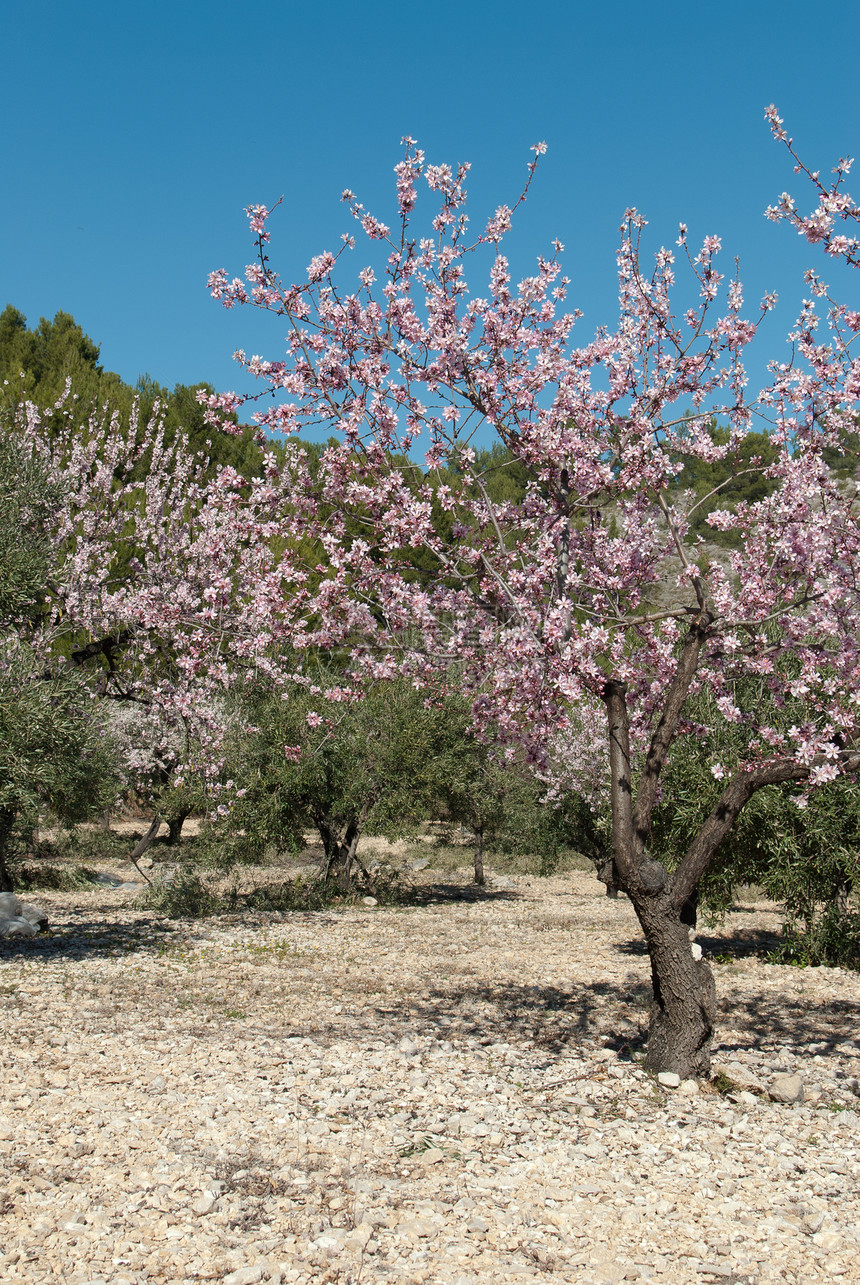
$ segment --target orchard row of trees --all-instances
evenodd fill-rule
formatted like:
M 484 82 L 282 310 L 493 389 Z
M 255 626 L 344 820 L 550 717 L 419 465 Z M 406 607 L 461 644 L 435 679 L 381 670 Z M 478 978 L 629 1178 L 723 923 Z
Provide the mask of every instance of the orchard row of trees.
M 345 889 L 367 874 L 356 862 L 356 843 L 363 832 L 402 838 L 430 815 L 465 826 L 473 838 L 476 881 L 483 882 L 483 852 L 513 846 L 540 855 L 545 871 L 553 868 L 563 847 L 589 854 L 614 892 L 605 807 L 589 807 L 573 789 L 546 803 L 546 785 L 519 762 L 504 762 L 470 732 L 469 706 L 458 692 L 431 702 L 404 683 L 373 688 L 359 704 L 345 702 L 336 718 L 311 727 L 307 719 L 318 699 L 299 686 L 286 703 L 264 685 L 247 684 L 232 692 L 230 730 L 215 779 L 187 767 L 187 744 L 161 708 L 126 691 L 115 667 L 129 639 L 89 640 L 75 651 L 71 634 L 50 645 L 72 665 L 22 668 L 22 653 L 7 671 L 2 713 L 7 761 L 0 857 L 5 885 L 12 885 L 5 854 L 10 845 L 26 849 L 29 830 L 47 805 L 68 822 L 94 815 L 130 790 L 165 822 L 173 844 L 188 814 L 216 812 L 225 779 L 231 780 L 229 817 L 219 832 L 243 834 L 245 850 L 261 851 L 268 843 L 297 850 L 307 829 L 316 827 L 327 851 L 324 875 Z M 798 810 L 785 790 L 766 792 L 755 802 L 700 891 L 709 909 L 724 910 L 739 879 L 756 879 L 803 924 L 794 947 L 818 959 L 852 959 L 858 944 L 847 900 L 855 876 L 858 846 L 853 792 L 837 784 L 815 795 L 811 809 Z M 51 547 L 51 530 L 63 508 L 64 488 L 9 435 L 2 442 L 3 521 L 0 530 L 4 630 L 15 633 L 20 647 L 28 628 L 44 624 L 45 595 L 62 583 L 65 554 Z M 10 306 L 0 317 L 0 369 L 23 384 L 41 408 L 49 454 L 59 437 L 54 404 L 64 369 L 72 368 L 72 401 L 64 442 L 88 431 L 97 347 L 65 313 L 31 331 Z M 773 449 L 766 434 L 750 434 L 743 440 L 738 471 L 733 474 L 723 459 L 700 465 L 691 483 L 712 508 L 719 493 L 748 502 L 775 489 L 753 460 L 773 461 Z M 687 757 L 667 802 L 657 810 L 654 848 L 669 865 L 683 826 L 690 826 L 691 806 L 716 788 L 701 752 Z M 486 487 L 497 502 L 522 503 L 528 474 L 499 446 L 478 454 Z M 135 393 L 110 376 L 100 392 L 112 409 L 110 433 L 125 432 L 130 453 L 148 441 L 150 432 L 131 431 Z M 212 446 L 227 454 L 233 439 L 204 427 L 203 410 L 196 401 L 195 434 L 188 444 L 203 472 L 212 469 Z M 314 656 L 317 693 L 337 686 L 344 675 Z M 162 389 L 168 438 L 177 442 L 176 405 Z M 831 467 L 844 477 L 854 460 L 831 454 Z M 92 701 L 93 674 L 102 693 L 113 697 L 107 708 Z M 252 446 L 246 473 L 260 472 L 262 454 Z M 713 421 L 708 429 L 717 443 L 727 436 Z M 719 714 L 710 708 L 702 724 L 720 725 Z M 301 755 L 283 757 L 283 745 L 301 747 Z M 70 353 L 86 355 L 85 375 Z M 179 407 L 187 411 L 186 389 L 179 389 Z M 143 472 L 132 462 L 127 476 Z
M 268 794 L 273 809 L 322 771 L 326 747 L 395 692 L 417 692 L 428 720 L 443 701 L 465 701 L 465 730 L 504 761 L 528 767 L 551 803 L 573 795 L 589 808 L 593 833 L 607 810 L 614 883 L 629 895 L 649 949 L 655 993 L 646 1064 L 685 1075 L 707 1073 L 715 1012 L 713 975 L 689 948 L 688 906 L 706 881 L 718 884 L 733 830 L 739 871 L 757 871 L 768 846 L 744 825 L 758 807 L 778 815 L 784 860 L 808 871 L 817 833 L 831 833 L 840 804 L 820 800 L 854 797 L 860 693 L 857 488 L 846 480 L 856 454 L 860 313 L 835 298 L 814 270 L 783 361 L 771 364 L 768 386 L 750 394 L 743 356 L 776 303 L 771 294 L 748 313 L 739 281 L 720 272 L 718 237 L 689 248 L 686 228 L 647 265 L 645 220 L 631 209 L 620 231 L 618 328 L 578 341 L 558 244 L 518 283 L 501 248 L 545 149 L 538 145 L 521 199 L 472 232 L 466 205 L 466 169 L 433 164 L 407 139 L 389 225 L 344 193 L 366 250 L 354 280 L 345 266 L 354 241 L 313 257 L 302 281 L 281 281 L 269 261 L 269 209 L 248 209 L 257 258 L 240 278 L 213 272 L 209 288 L 227 306 L 255 306 L 273 314 L 287 352 L 239 359 L 261 384 L 256 398 L 197 390 L 207 423 L 242 435 L 235 419 L 250 401 L 260 433 L 285 435 L 280 445 L 264 441 L 259 469 L 213 468 L 165 424 L 80 417 L 66 397 L 46 414 L 19 402 L 7 434 L 62 499 L 51 510 L 51 547 L 64 550 L 62 572 L 31 608 L 10 616 L 10 635 L 39 675 L 90 673 L 87 691 L 123 703 L 158 732 L 160 770 L 180 789 L 196 780 L 226 813 L 243 801 L 221 770 L 232 736 L 253 729 L 263 761 L 296 765 Z M 851 162 L 840 161 L 828 182 L 803 167 L 772 108 L 770 125 L 817 193 L 817 208 L 804 217 L 786 195 L 768 212 L 839 263 L 858 266 L 857 207 L 843 187 Z M 329 867 L 347 870 L 355 855 L 348 833 L 331 836 Z M 331 433 L 326 446 L 308 446 L 300 432 Z M 432 209 L 422 224 L 419 186 L 428 188 Z M 259 699 L 269 713 L 256 724 L 248 709 Z M 495 435 L 495 447 L 480 450 L 478 433 Z M 812 824 L 792 824 L 805 805 Z

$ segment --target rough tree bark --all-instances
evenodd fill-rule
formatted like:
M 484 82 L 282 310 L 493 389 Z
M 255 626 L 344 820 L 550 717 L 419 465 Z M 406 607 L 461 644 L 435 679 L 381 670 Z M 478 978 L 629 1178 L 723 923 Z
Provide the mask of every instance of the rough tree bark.
M 703 637 L 688 638 L 679 666 L 681 677 L 667 696 L 666 709 L 648 751 L 634 809 L 625 686 L 617 682 L 607 682 L 604 694 L 609 717 L 613 834 L 616 870 L 620 886 L 629 896 L 646 939 L 651 963 L 653 995 L 645 1066 L 653 1072 L 672 1071 L 687 1079 L 709 1074 L 715 1007 L 715 984 L 707 963 L 694 959 L 687 925 L 680 916 L 689 898 L 678 900 L 668 872 L 660 863 L 647 859 L 646 844 L 651 812 L 656 795 L 656 777 L 665 760 Z
M 184 823 L 190 814 L 191 809 L 189 809 L 167 818 L 168 831 L 166 842 L 168 846 L 174 846 L 179 843 Z
M 650 955 L 654 993 L 645 1065 L 651 1072 L 674 1071 L 684 1079 L 709 1074 L 715 1007 L 715 986 L 709 966 L 694 956 L 690 939 L 699 884 L 746 803 L 756 791 L 767 785 L 808 778 L 818 759 L 805 766 L 787 758 L 740 769 L 731 779 L 672 874 L 646 854 L 659 776 L 677 731 L 679 717 L 711 625 L 711 616 L 703 610 L 691 627 L 680 650 L 676 674 L 666 696 L 662 714 L 644 759 L 634 805 L 625 683 L 608 680 L 602 692 L 608 715 L 614 860 L 619 884 L 630 898 L 644 934 Z M 845 750 L 842 763 L 851 771 L 860 766 L 860 754 Z
M 323 843 L 324 855 L 322 874 L 324 881 L 333 881 L 344 894 L 354 892 L 356 884 L 355 875 L 356 867 L 360 872 L 367 887 L 371 886 L 369 873 L 357 856 L 357 848 L 365 818 L 364 813 L 352 818 L 347 825 L 342 837 L 334 823 L 323 813 L 316 811 L 313 815 L 314 823 Z

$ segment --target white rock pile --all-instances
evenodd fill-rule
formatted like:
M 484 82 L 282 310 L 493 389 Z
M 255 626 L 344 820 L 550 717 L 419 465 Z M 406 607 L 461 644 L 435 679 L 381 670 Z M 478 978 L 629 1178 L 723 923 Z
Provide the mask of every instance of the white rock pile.
M 21 901 L 16 895 L 10 892 L 0 892 L 0 937 L 34 937 L 48 928 L 48 918 L 41 908 Z

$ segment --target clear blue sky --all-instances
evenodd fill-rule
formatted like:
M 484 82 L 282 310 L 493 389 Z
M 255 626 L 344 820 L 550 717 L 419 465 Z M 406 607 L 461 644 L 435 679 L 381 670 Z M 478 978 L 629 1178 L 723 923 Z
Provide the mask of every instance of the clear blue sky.
M 243 207 L 285 196 L 285 208 L 274 223 L 273 263 L 286 278 L 300 275 L 309 259 L 352 228 L 338 195 L 347 185 L 383 219 L 391 212 L 391 173 L 404 134 L 415 135 L 432 161 L 472 161 L 470 193 L 481 216 L 517 196 L 532 142 L 545 139 L 550 146 L 517 229 L 516 254 L 534 255 L 557 236 L 566 244 L 565 266 L 575 285 L 570 299 L 587 314 L 577 332 L 584 343 L 597 324 L 613 321 L 615 232 L 627 205 L 637 205 L 649 220 L 654 245 L 673 242 L 682 219 L 695 239 L 714 232 L 740 261 L 751 302 L 773 287 L 794 303 L 801 296 L 800 270 L 815 255 L 786 228 L 767 224 L 761 212 L 785 188 L 807 196 L 762 118 L 765 105 L 774 100 L 806 159 L 826 170 L 843 154 L 860 154 L 860 99 L 857 94 L 860 5 L 848 2 L 816 11 L 798 0 L 731 0 L 710 4 L 620 0 L 611 3 L 364 0 L 238 2 L 229 0 L 154 0 L 138 5 L 101 0 L 31 0 L 4 8 L 0 49 L 5 106 L 0 160 L 0 307 L 11 301 L 34 322 L 63 308 L 100 344 L 103 364 L 132 382 L 144 371 L 165 385 L 208 378 L 220 388 L 236 388 L 240 375 L 230 356 L 238 346 L 274 359 L 281 354 L 279 324 L 242 310 L 228 314 L 206 293 L 206 274 L 217 266 L 239 275 L 252 256 Z M 780 354 L 787 317 L 771 320 L 768 357 Z

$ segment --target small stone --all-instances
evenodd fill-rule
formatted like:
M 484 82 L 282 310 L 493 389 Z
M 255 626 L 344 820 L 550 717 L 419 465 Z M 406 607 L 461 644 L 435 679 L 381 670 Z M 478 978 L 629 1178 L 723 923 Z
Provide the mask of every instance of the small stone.
M 336 1252 L 343 1248 L 344 1242 L 337 1234 L 330 1232 L 318 1236 L 313 1243 L 316 1248 L 329 1253 Z M 224 1281 L 224 1285 L 228 1285 L 230 1277 Z M 243 1282 L 236 1285 L 244 1285 Z
M 768 1091 L 772 1101 L 784 1104 L 802 1103 L 804 1096 L 803 1083 L 800 1076 L 783 1074 L 774 1077 L 771 1082 Z
M 419 1051 L 417 1044 L 406 1035 L 399 1042 L 398 1048 L 401 1053 L 407 1056 L 415 1056 Z
M 841 1248 L 842 1244 L 842 1239 L 839 1233 L 829 1230 L 821 1230 L 811 1236 L 812 1241 L 822 1249 L 829 1252 L 835 1251 Z
M 366 896 L 362 898 L 362 904 L 369 907 L 377 906 L 378 904 L 377 899 L 371 896 Z
M 435 1224 L 428 1220 L 419 1218 L 399 1224 L 398 1231 L 412 1239 L 432 1239 L 437 1233 L 439 1229 Z
M 211 1212 L 217 1202 L 217 1197 L 211 1192 L 205 1192 L 194 1201 L 191 1207 L 193 1212 L 199 1216 L 203 1216 Z
M 678 1088 L 681 1083 L 680 1076 L 674 1072 L 659 1072 L 656 1078 L 659 1084 L 667 1088 Z
M 259 1264 L 254 1264 L 241 1267 L 223 1278 L 223 1285 L 255 1285 L 263 1279 L 263 1267 Z
M 678 1090 L 679 1095 L 692 1097 L 698 1095 L 700 1090 L 697 1082 L 693 1079 L 688 1079 L 681 1081 Z
M 481 1234 L 486 1233 L 489 1229 L 489 1225 L 487 1221 L 479 1216 L 473 1216 L 466 1224 L 466 1230 L 472 1233 L 476 1233 Z
M 604 1262 L 600 1264 L 595 1265 L 593 1279 L 595 1285 L 612 1285 L 623 1280 L 626 1274 L 626 1268 L 615 1263 Z
M 444 1160 L 445 1154 L 443 1150 L 437 1147 L 431 1147 L 422 1153 L 421 1159 L 424 1165 L 428 1166 L 439 1163 Z
M 712 1076 L 720 1076 L 730 1081 L 740 1089 L 762 1092 L 764 1088 L 763 1082 L 753 1073 L 736 1060 L 727 1064 L 715 1062 L 712 1065 Z

